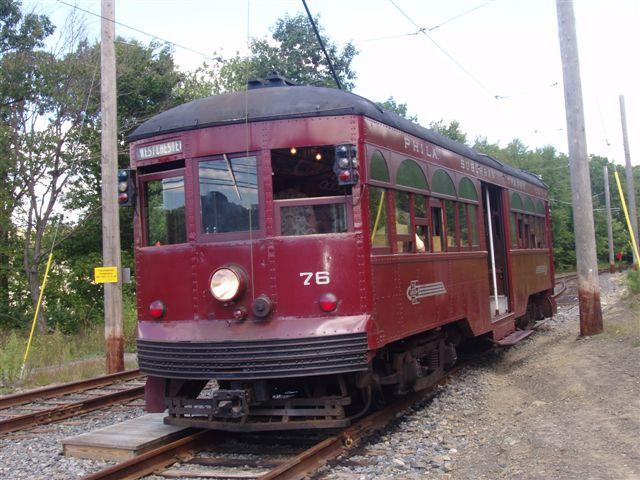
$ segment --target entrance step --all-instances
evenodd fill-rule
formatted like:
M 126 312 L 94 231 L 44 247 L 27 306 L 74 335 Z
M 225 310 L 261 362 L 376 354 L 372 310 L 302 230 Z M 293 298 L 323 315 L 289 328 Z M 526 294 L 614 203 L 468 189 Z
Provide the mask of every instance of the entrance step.
M 516 331 L 499 340 L 494 342 L 496 344 L 503 347 L 512 346 L 516 344 L 522 340 L 530 336 L 533 332 L 533 330 L 516 330 Z
M 121 461 L 135 457 L 148 451 L 185 436 L 190 433 L 193 429 L 163 424 L 163 420 L 167 413 L 161 413 L 149 414 L 77 436 L 67 438 L 62 441 L 64 455 L 73 457 L 100 460 L 112 460 Z

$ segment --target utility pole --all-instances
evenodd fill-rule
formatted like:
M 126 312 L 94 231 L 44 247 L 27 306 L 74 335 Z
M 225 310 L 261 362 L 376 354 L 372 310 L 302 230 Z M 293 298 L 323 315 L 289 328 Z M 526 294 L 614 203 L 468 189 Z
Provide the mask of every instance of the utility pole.
M 638 242 L 638 220 L 636 204 L 636 197 L 634 185 L 633 171 L 631 163 L 630 152 L 627 133 L 626 117 L 624 95 L 619 96 L 623 140 L 625 157 L 627 193 L 629 212 L 633 234 L 637 246 Z M 636 258 L 635 251 L 633 253 L 634 266 L 638 264 L 638 258 Z
M 101 147 L 102 219 L 103 267 L 117 267 L 117 281 L 113 283 L 104 283 L 105 340 L 106 344 L 106 365 L 107 373 L 113 373 L 124 370 L 122 303 L 122 279 L 121 271 L 119 214 L 117 198 L 117 125 L 115 39 L 115 9 L 114 0 L 101 0 L 101 112 L 102 124 Z
M 580 321 L 580 334 L 583 336 L 601 333 L 603 329 L 598 272 L 589 167 L 588 162 L 577 42 L 573 4 L 572 0 L 556 0 L 558 29 L 562 62 L 570 167 L 570 173 L 578 280 L 578 290 Z
M 606 209 L 607 221 L 608 237 L 609 255 L 610 273 L 615 273 L 615 267 L 614 246 L 613 242 L 612 221 L 611 211 L 610 192 L 609 184 L 608 169 L 607 164 L 604 167 L 604 181 L 605 195 Z

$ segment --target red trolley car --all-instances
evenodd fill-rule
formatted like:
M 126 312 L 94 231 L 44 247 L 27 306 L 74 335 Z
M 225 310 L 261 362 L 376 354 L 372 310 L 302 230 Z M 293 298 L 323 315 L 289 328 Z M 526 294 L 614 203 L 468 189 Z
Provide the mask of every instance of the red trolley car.
M 528 322 L 552 314 L 554 276 L 546 186 L 537 176 L 513 168 L 400 117 L 355 94 L 333 89 L 292 85 L 277 76 L 250 84 L 247 91 L 205 98 L 169 110 L 145 122 L 130 136 L 132 169 L 122 174 L 136 185 L 135 253 L 139 326 L 138 354 L 140 369 L 148 374 L 147 403 L 149 410 L 168 410 L 167 423 L 228 430 L 264 430 L 341 427 L 390 396 L 430 386 L 456 358 L 456 346 L 479 336 L 509 345 L 525 335 Z M 131 192 L 124 192 L 120 201 L 129 203 Z M 215 379 L 218 389 L 204 387 Z

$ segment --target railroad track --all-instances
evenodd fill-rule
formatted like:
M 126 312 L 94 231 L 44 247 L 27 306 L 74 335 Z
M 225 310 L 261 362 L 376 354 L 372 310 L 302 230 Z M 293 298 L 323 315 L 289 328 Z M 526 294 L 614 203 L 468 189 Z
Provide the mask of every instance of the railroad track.
M 31 390 L 26 392 L 0 397 L 0 435 L 65 419 L 117 404 L 134 400 L 144 396 L 144 385 L 141 381 L 144 376 L 137 369 L 93 378 L 85 380 Z
M 307 436 L 293 433 L 241 434 L 203 430 L 194 430 L 187 436 L 138 456 L 84 477 L 82 480 L 112 480 L 137 479 L 151 474 L 167 478 L 249 479 L 268 480 L 301 479 L 359 444 L 388 425 L 404 410 L 418 403 L 428 401 L 436 394 L 437 386 L 447 382 L 450 377 L 468 365 L 471 361 L 464 361 L 452 368 L 431 388 L 411 394 L 395 402 L 384 409 L 369 414 L 351 426 L 331 435 L 311 434 Z
M 556 275 L 556 279 L 554 287 L 554 294 L 553 296 L 557 301 L 558 305 L 567 305 L 578 304 L 577 280 L 578 276 L 574 271 L 570 273 Z M 601 268 L 598 273 L 601 274 L 609 272 L 609 268 Z M 562 300 L 558 300 L 558 299 L 562 298 Z

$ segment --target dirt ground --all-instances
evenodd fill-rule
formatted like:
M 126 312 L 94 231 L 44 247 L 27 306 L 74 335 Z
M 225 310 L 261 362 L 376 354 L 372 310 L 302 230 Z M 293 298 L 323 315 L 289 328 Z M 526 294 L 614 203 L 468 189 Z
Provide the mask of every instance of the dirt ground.
M 579 338 L 578 307 L 564 307 L 546 329 L 521 345 L 497 355 L 492 361 L 493 367 L 482 372 L 488 388 L 472 422 L 458 424 L 461 431 L 469 430 L 467 446 L 460 450 L 454 469 L 444 478 L 459 479 L 640 479 L 640 300 L 624 297 L 621 275 L 601 277 L 604 294 L 602 298 L 605 332 L 599 336 Z

